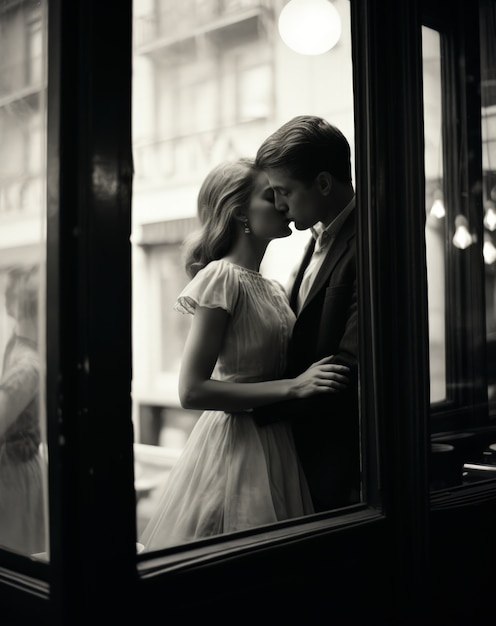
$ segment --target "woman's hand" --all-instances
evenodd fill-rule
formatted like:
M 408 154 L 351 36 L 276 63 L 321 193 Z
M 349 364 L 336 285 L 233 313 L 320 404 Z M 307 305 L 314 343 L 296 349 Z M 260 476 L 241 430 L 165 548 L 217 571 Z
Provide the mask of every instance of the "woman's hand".
M 321 393 L 333 393 L 344 390 L 349 385 L 349 379 L 346 375 L 351 371 L 349 367 L 331 362 L 333 355 L 322 359 L 314 363 L 304 372 L 293 379 L 291 390 L 293 397 L 302 398 Z

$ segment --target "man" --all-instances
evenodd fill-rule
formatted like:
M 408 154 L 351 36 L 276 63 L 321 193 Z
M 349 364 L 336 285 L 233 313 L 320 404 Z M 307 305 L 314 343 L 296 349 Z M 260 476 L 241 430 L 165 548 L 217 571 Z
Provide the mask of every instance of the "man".
M 286 214 L 298 230 L 311 229 L 313 236 L 297 272 L 290 294 L 290 302 L 297 315 L 285 378 L 297 376 L 312 363 L 328 355 L 334 355 L 336 361 L 351 367 L 350 382 L 346 390 L 299 401 L 280 403 L 254 411 L 259 424 L 275 419 L 292 418 L 295 441 L 308 482 L 316 511 L 323 511 L 351 504 L 359 500 L 360 480 L 357 339 L 357 314 L 355 228 L 355 196 L 351 175 L 350 146 L 341 132 L 323 119 L 313 116 L 298 116 L 286 123 L 263 142 L 256 155 L 256 165 L 266 172 L 275 195 L 276 208 Z

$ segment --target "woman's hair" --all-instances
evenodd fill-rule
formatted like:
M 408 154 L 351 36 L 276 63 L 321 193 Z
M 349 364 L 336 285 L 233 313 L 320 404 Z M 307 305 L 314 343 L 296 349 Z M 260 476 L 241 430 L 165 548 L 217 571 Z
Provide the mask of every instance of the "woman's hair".
M 240 159 L 235 161 L 222 163 L 211 170 L 203 182 L 199 191 L 197 203 L 197 211 L 201 227 L 187 238 L 184 243 L 185 268 L 188 275 L 192 277 L 210 262 L 221 258 L 229 253 L 235 241 L 237 234 L 235 215 L 246 211 L 255 183 L 256 176 L 259 170 L 255 168 L 254 161 L 250 159 Z
M 292 177 L 309 185 L 321 171 L 327 171 L 339 181 L 345 183 L 351 182 L 351 150 L 348 142 L 340 130 L 320 117 L 307 115 L 301 115 L 290 120 L 269 136 L 258 149 L 255 162 L 257 167 L 261 169 L 274 168 L 285 168 Z

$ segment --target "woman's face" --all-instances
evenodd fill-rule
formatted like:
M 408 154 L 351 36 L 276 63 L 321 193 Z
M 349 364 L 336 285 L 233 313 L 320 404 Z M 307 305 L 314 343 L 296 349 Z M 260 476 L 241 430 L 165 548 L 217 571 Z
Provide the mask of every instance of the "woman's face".
M 252 194 L 247 214 L 249 227 L 252 234 L 263 239 L 270 240 L 277 238 L 286 237 L 292 233 L 287 217 L 284 212 L 278 211 L 275 206 L 273 190 L 269 184 L 267 176 L 264 172 L 259 172 L 256 176 L 255 185 Z

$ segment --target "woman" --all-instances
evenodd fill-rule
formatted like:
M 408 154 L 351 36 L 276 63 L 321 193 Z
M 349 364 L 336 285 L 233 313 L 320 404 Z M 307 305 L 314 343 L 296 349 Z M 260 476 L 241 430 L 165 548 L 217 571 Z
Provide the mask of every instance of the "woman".
M 38 328 L 38 268 L 17 267 L 8 272 L 5 302 L 7 312 L 16 322 L 14 330 L 5 350 L 2 375 L 0 381 L 0 545 L 25 554 L 39 553 L 46 551 L 45 536 L 43 487 L 43 464 L 40 452 L 39 394 L 40 386 L 40 362 L 37 344 Z
M 292 232 L 284 215 L 275 209 L 273 192 L 264 173 L 256 169 L 252 161 L 243 159 L 216 167 L 205 179 L 198 196 L 198 213 L 202 228 L 187 245 L 186 268 L 192 279 L 177 299 L 176 310 L 194 315 L 183 355 L 179 380 L 179 397 L 184 408 L 204 410 L 193 430 L 159 497 L 159 503 L 140 540 L 147 551 L 203 537 L 250 528 L 312 513 L 313 509 L 307 485 L 296 454 L 290 424 L 281 422 L 258 428 L 252 417 L 251 409 L 278 400 L 302 397 L 317 393 L 333 393 L 347 384 L 347 367 L 329 364 L 325 358 L 294 379 L 280 380 L 295 318 L 282 286 L 259 273 L 260 263 L 271 239 L 289 236 Z

